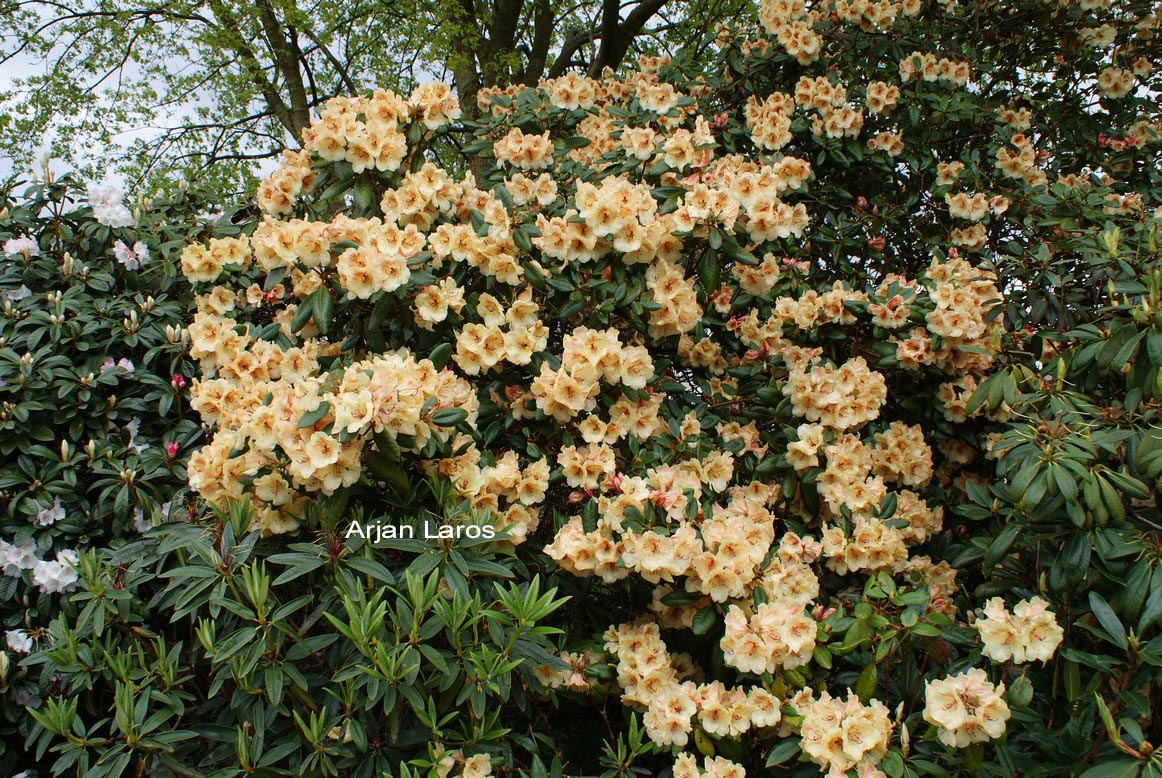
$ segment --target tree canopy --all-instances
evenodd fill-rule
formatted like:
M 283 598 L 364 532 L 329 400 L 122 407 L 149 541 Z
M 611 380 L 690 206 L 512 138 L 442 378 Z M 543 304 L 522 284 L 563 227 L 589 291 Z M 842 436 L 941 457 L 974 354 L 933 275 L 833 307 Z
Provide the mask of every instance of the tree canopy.
M 274 156 L 285 143 L 298 143 L 313 111 L 332 97 L 384 87 L 406 92 L 423 81 L 450 80 L 461 97 L 467 119 L 476 116 L 476 91 L 576 71 L 597 75 L 606 67 L 616 68 L 629 52 L 681 46 L 698 37 L 718 19 L 729 18 L 750 5 L 744 0 L 705 0 L 667 5 L 665 0 L 584 0 L 575 3 L 558 0 L 345 0 L 236 2 L 232 0 L 63 0 L 18 0 L 0 6 L 0 61 L 32 63 L 0 97 L 0 151 L 23 164 L 48 140 L 51 154 L 92 174 L 115 167 L 151 189 L 178 175 L 223 194 L 252 187 L 256 165 Z

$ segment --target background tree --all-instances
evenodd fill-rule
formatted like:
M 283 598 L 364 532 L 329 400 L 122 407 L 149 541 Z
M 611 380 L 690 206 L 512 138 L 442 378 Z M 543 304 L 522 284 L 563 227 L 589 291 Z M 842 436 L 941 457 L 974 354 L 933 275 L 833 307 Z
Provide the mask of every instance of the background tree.
M 480 88 L 534 82 L 572 70 L 597 74 L 605 67 L 617 67 L 631 51 L 681 45 L 717 19 L 733 16 L 751 5 L 747 0 L 704 0 L 667 6 L 666 0 L 581 0 L 442 0 L 433 3 L 374 0 L 323 0 L 313 3 L 273 0 L 246 3 L 227 0 L 141 2 L 137 0 L 24 0 L 0 6 L 0 64 L 30 63 L 0 97 L 0 152 L 22 167 L 48 142 L 48 152 L 93 175 L 113 166 L 152 189 L 173 176 L 198 177 L 201 186 L 223 194 L 252 189 L 255 164 L 274 156 L 286 143 L 297 144 L 314 108 L 334 96 L 387 87 L 406 92 L 423 80 L 451 80 L 461 96 L 467 119 L 476 116 L 476 93 Z

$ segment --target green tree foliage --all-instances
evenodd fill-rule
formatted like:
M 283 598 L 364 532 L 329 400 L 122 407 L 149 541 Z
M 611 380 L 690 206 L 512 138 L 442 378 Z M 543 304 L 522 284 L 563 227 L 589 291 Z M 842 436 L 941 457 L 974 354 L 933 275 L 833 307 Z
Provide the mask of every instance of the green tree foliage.
M 0 150 L 23 166 L 47 139 L 50 153 L 92 177 L 113 165 L 150 190 L 166 187 L 174 176 L 196 179 L 201 188 L 223 195 L 252 189 L 255 164 L 275 156 L 286 143 L 297 144 L 313 110 L 330 98 L 382 86 L 406 92 L 419 82 L 450 79 L 462 96 L 467 117 L 475 116 L 478 88 L 526 83 L 572 70 L 593 71 L 618 66 L 629 52 L 696 39 L 707 26 L 746 7 L 744 0 L 712 0 L 667 6 L 664 0 L 563 3 L 558 0 L 441 0 L 437 2 L 337 0 L 306 4 L 285 0 L 135 3 L 131 0 L 50 2 L 13 0 L 0 7 L 0 62 L 26 70 L 0 98 Z

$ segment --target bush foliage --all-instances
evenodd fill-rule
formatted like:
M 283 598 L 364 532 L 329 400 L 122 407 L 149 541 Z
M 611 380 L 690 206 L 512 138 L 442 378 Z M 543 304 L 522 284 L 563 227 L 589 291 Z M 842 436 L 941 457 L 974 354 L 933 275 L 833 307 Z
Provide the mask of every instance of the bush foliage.
M 188 193 L 179 193 L 134 215 L 110 192 L 94 187 L 89 193 L 71 176 L 48 179 L 1 198 L 0 235 L 5 258 L 0 270 L 0 545 L 0 622 L 10 635 L 6 647 L 13 649 L 12 631 L 23 633 L 45 628 L 78 578 L 71 564 L 79 551 L 133 536 L 160 520 L 185 514 L 187 498 L 185 460 L 203 435 L 198 417 L 189 410 L 186 388 L 197 368 L 184 351 L 185 312 L 191 302 L 190 289 L 175 268 L 182 249 L 192 235 L 210 234 L 212 226 L 196 217 L 200 204 Z M 0 768 L 15 775 L 12 759 L 17 721 L 28 722 L 20 706 L 40 703 L 35 686 L 15 667 L 16 653 L 6 666 Z

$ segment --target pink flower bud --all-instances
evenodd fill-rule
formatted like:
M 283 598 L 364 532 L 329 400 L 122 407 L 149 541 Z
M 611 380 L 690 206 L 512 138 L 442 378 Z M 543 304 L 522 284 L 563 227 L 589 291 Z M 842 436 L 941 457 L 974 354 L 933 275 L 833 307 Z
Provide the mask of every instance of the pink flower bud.
M 602 484 L 603 488 L 608 491 L 612 491 L 621 492 L 623 484 L 625 483 L 625 476 L 621 473 L 615 473 L 608 476 Z
M 677 499 L 677 495 L 663 490 L 655 490 L 650 493 L 649 498 L 654 505 L 667 510 L 671 508 L 675 503 Z

